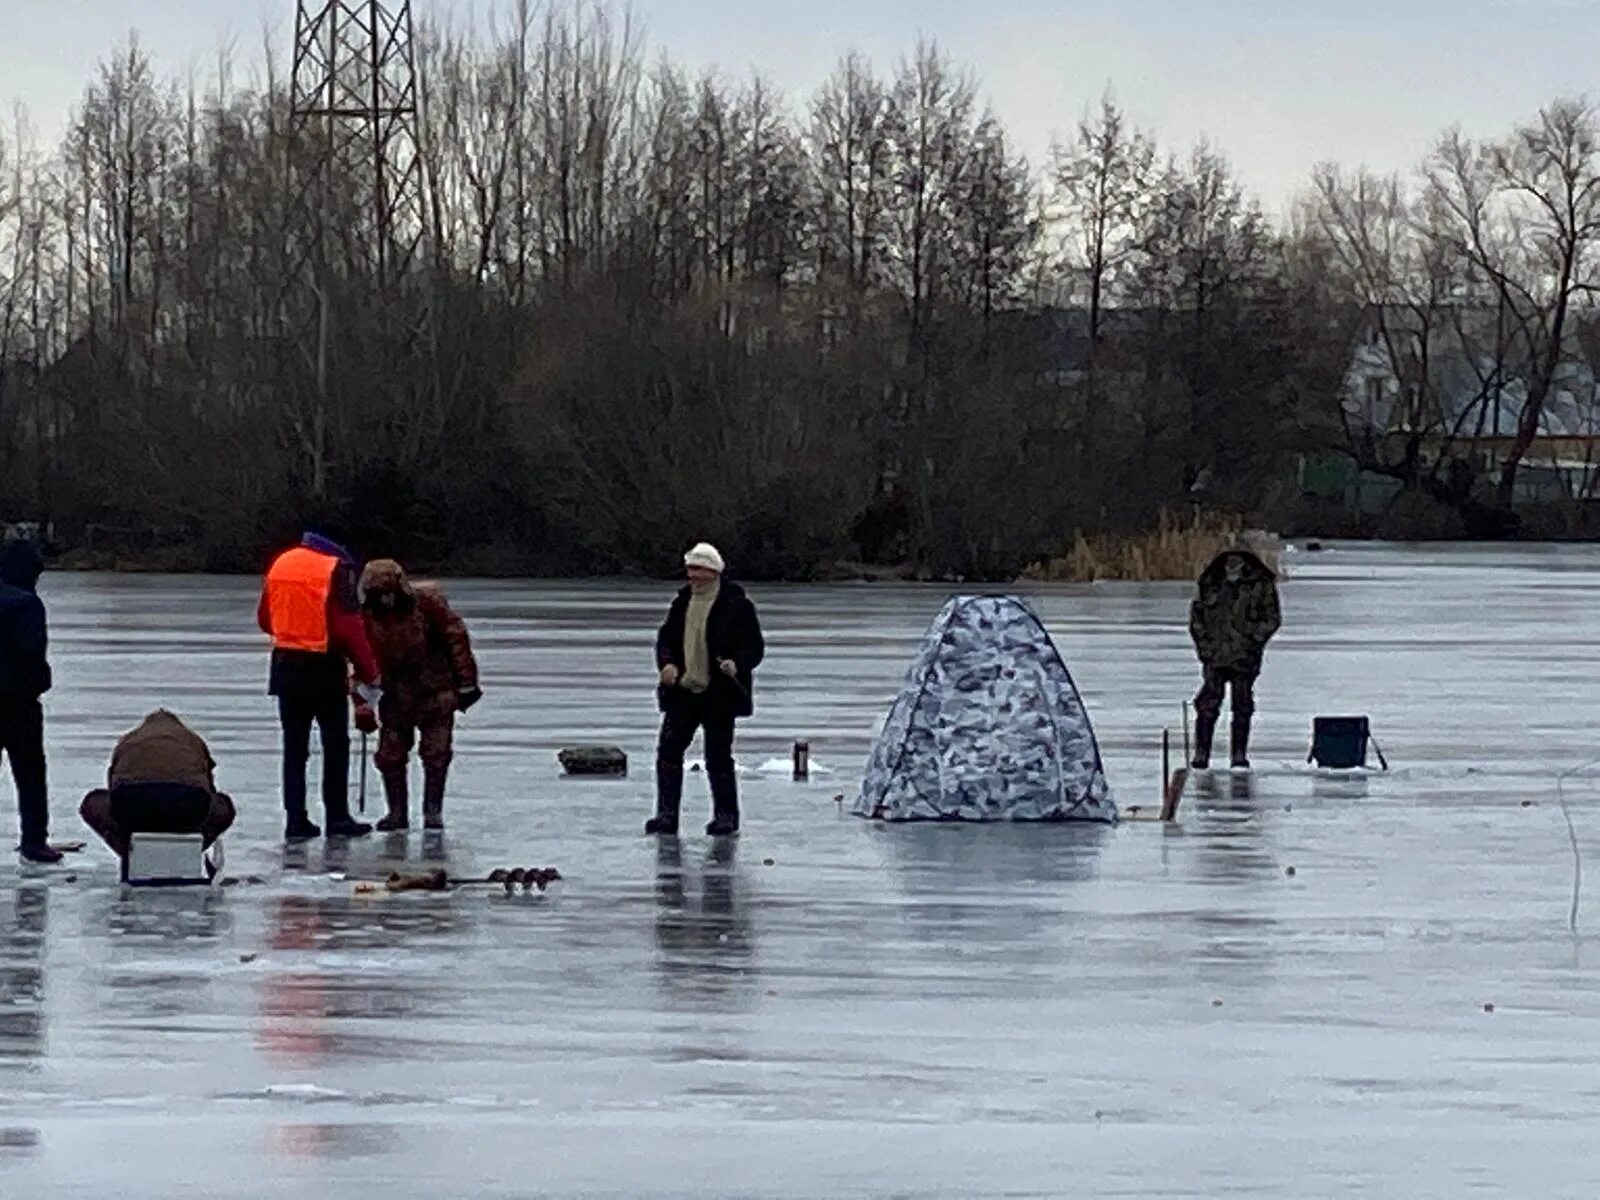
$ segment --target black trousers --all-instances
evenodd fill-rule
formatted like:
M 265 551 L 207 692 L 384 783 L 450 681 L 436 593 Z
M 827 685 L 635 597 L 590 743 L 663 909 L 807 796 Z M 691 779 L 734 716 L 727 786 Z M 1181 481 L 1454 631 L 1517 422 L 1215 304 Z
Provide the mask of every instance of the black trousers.
M 86 796 L 80 808 L 80 816 L 120 858 L 126 859 L 132 834 L 144 832 L 181 834 L 200 833 L 207 849 L 231 826 L 237 813 L 230 797 L 191 786 L 155 782 L 120 786 L 113 791 L 97 789 Z
M 15 697 L 0 697 L 0 749 L 8 760 L 17 795 L 21 841 L 25 844 L 42 844 L 48 840 L 48 806 L 46 760 L 43 742 L 43 709 L 38 700 Z
M 285 813 L 292 817 L 305 815 L 307 808 L 306 773 L 310 755 L 310 741 L 313 724 L 319 732 L 322 751 L 322 802 L 325 815 L 331 821 L 349 816 L 348 791 L 350 739 L 349 726 L 349 703 L 344 691 L 284 693 L 277 698 L 283 737 L 283 802 Z
M 1256 672 L 1227 668 L 1208 668 L 1203 668 L 1203 683 L 1194 701 L 1197 714 L 1214 722 L 1221 712 L 1226 691 L 1231 691 L 1231 710 L 1235 719 L 1247 721 L 1255 710 L 1254 688 L 1257 676 Z
M 698 695 L 679 688 L 669 692 L 666 698 L 657 752 L 657 768 L 681 769 L 685 754 L 698 731 L 704 732 L 705 765 L 708 775 L 731 775 L 734 770 L 733 747 L 735 718 L 726 708 L 711 701 L 708 693 Z

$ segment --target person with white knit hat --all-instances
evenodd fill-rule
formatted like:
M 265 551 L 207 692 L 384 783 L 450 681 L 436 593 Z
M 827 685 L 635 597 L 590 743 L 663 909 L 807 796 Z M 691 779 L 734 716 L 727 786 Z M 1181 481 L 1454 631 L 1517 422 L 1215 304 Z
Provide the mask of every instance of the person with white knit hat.
M 683 556 L 688 581 L 675 598 L 657 636 L 658 702 L 663 718 L 657 754 L 657 798 L 655 815 L 646 823 L 646 834 L 677 835 L 683 784 L 683 758 L 697 731 L 703 733 L 707 777 L 713 799 L 713 818 L 706 830 L 710 836 L 730 836 L 738 831 L 740 819 L 733 751 L 735 720 L 753 714 L 753 674 L 765 655 L 764 640 L 755 607 L 743 589 L 725 578 L 725 561 L 714 545 L 701 541 Z

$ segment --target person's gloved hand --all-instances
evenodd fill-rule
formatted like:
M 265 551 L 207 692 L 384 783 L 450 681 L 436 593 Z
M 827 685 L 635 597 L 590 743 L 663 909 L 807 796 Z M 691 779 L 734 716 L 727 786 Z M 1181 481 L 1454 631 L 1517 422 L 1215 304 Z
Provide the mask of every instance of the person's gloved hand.
M 660 675 L 661 686 L 670 688 L 676 686 L 680 677 L 679 669 L 674 665 L 669 663 L 661 668 Z
M 371 707 L 363 703 L 356 706 L 355 711 L 355 723 L 357 730 L 364 734 L 372 734 L 378 731 L 378 723 L 376 714 Z
M 460 689 L 457 694 L 457 703 L 458 711 L 464 713 L 471 709 L 481 699 L 483 694 L 481 688 L 475 686 L 468 688 Z
M 720 661 L 719 665 L 722 672 L 729 677 L 736 677 L 738 672 L 737 664 L 733 660 L 725 659 Z

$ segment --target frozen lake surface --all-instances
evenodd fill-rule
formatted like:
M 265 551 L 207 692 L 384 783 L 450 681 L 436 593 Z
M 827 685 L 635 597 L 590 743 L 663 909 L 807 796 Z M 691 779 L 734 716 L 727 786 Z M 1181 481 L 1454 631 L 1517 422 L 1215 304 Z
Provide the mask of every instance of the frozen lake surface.
M 228 840 L 228 873 L 266 882 L 202 892 L 124 893 L 99 845 L 54 872 L 0 860 L 0 1197 L 659 1196 L 1600 1196 L 1600 892 L 1568 931 L 1572 862 L 1553 777 L 1591 757 L 1600 698 L 1600 554 L 1587 548 L 1338 549 L 1295 558 L 1260 693 L 1255 777 L 1191 792 L 1176 826 L 1129 822 L 1115 829 L 880 827 L 843 815 L 833 796 L 853 787 L 872 734 L 945 590 L 903 587 L 757 588 L 771 651 L 739 749 L 746 765 L 786 756 L 795 737 L 835 772 L 800 786 L 780 777 L 745 780 L 745 831 L 730 854 L 698 835 L 710 804 L 692 776 L 676 854 L 639 834 L 651 806 L 652 635 L 667 586 L 455 583 L 450 590 L 476 635 L 487 698 L 462 724 L 446 833 L 286 851 L 279 841 L 276 734 L 250 580 L 46 576 L 58 678 L 48 705 L 55 835 L 81 837 L 76 802 L 102 775 L 113 738 L 158 703 L 174 708 L 209 738 L 242 817 Z M 1031 593 L 1085 694 L 1122 804 L 1158 799 L 1159 737 L 1197 681 L 1185 627 L 1187 586 L 1114 586 Z M 395 861 L 445 861 L 461 875 L 512 865 L 556 865 L 568 878 L 551 896 L 354 897 L 350 879 L 383 875 Z M 1364 780 L 1315 780 L 1300 769 L 1315 713 L 1369 713 L 1394 771 Z M 631 781 L 562 781 L 554 755 L 563 743 L 617 741 L 635 760 Z M 1584 847 L 1600 849 L 1600 788 L 1583 781 L 1569 790 Z M 9 839 L 15 812 L 7 781 L 0 813 Z

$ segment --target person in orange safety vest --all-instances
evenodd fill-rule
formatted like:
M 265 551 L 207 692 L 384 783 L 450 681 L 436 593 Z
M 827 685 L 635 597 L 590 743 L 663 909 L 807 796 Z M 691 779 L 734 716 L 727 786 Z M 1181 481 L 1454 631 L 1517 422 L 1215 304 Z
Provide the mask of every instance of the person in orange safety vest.
M 299 544 L 277 556 L 268 571 L 258 610 L 258 624 L 273 640 L 269 693 L 276 698 L 283 735 L 283 801 L 286 817 L 285 840 L 296 841 L 319 837 L 324 832 L 308 817 L 306 776 L 312 726 L 318 727 L 323 754 L 322 801 L 328 837 L 361 837 L 371 832 L 371 825 L 352 818 L 348 800 L 350 675 L 354 675 L 356 692 L 374 705 L 379 695 L 379 669 L 369 643 L 359 609 L 357 565 L 352 555 L 338 544 L 308 532 Z

